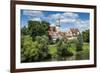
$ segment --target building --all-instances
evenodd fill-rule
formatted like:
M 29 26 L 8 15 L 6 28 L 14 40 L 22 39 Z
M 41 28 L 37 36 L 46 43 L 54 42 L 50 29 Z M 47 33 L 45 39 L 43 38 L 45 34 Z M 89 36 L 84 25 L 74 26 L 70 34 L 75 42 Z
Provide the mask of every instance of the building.
M 70 29 L 66 31 L 66 36 L 69 40 L 72 39 L 77 39 L 77 34 L 78 36 L 80 32 L 79 31 L 77 28 L 70 28 Z
M 78 36 L 80 32 L 79 31 L 77 28 L 71 28 L 65 32 L 61 32 L 58 28 L 59 27 L 54 26 L 50 26 L 49 29 L 48 34 L 49 32 L 49 37 L 51 37 L 54 41 L 58 39 L 59 37 L 59 39 L 63 38 L 67 38 L 68 40 L 77 39 L 77 34 Z
M 52 38 L 55 42 L 56 39 L 60 38 L 60 36 L 58 30 L 58 28 L 57 30 L 55 26 L 50 26 L 49 29 L 48 33 L 50 38 Z
M 55 40 L 63 38 L 70 40 L 75 39 L 77 39 L 77 34 L 78 36 L 80 32 L 79 31 L 77 28 L 71 28 L 68 30 L 64 32 L 63 33 L 60 29 L 60 18 L 58 18 L 57 21 L 58 23 L 52 26 L 50 24 L 48 32 L 50 38 L 55 41 Z

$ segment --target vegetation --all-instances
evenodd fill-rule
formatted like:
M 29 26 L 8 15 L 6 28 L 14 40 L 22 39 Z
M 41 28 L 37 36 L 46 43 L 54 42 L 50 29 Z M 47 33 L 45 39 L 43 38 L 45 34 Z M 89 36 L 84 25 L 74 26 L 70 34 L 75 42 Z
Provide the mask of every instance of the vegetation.
M 39 49 L 36 48 L 37 43 L 32 41 L 32 37 L 28 36 L 22 36 L 21 41 L 21 61 L 24 62 L 28 62 L 26 61 L 31 62 L 34 58 L 34 62 L 37 58 Z
M 77 37 L 78 39 L 76 41 L 76 51 L 82 51 L 83 49 L 82 50 L 83 43 L 83 39 L 81 34 L 80 33 Z
M 28 24 L 28 28 L 29 36 L 30 34 L 33 40 L 34 40 L 36 36 L 48 35 L 48 25 L 50 24 L 44 21 L 40 22 L 36 21 L 29 21 Z
M 28 35 L 29 33 L 28 29 L 24 26 L 25 27 L 21 28 L 21 35 Z
M 85 42 L 89 42 L 89 30 L 86 30 L 82 32 L 83 41 Z
M 62 39 L 60 40 L 59 41 L 57 45 L 57 56 L 59 61 L 59 59 L 66 60 L 66 56 L 72 56 L 74 54 L 67 49 L 70 47 L 70 44 L 66 41 L 63 39 Z
M 44 21 L 38 22 L 40 21 L 30 21 L 29 20 L 27 28 L 26 26 L 25 26 L 21 28 L 21 62 L 36 62 L 47 61 L 51 61 L 56 60 L 54 61 L 65 60 L 76 60 L 89 59 L 89 30 L 84 31 L 77 36 L 78 39 L 68 40 L 63 39 L 65 38 L 59 39 L 58 38 L 55 42 L 50 38 L 48 36 L 48 27 L 50 24 L 48 22 Z M 74 56 L 76 57 L 73 57 Z

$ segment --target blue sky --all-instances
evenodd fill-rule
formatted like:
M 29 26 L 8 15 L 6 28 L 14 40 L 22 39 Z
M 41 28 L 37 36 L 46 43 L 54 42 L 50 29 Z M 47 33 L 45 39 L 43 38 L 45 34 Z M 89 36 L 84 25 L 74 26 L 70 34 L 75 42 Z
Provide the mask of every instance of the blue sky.
M 21 10 L 21 27 L 26 26 L 27 26 L 29 20 L 36 21 L 40 21 L 40 22 L 44 20 L 45 21 L 49 22 L 51 26 L 56 26 L 54 25 L 58 24 L 58 19 L 60 19 L 60 29 L 63 31 L 65 31 L 69 29 L 70 28 L 77 28 L 81 31 L 83 31 L 89 29 L 90 24 L 89 26 L 90 15 L 91 14 L 87 13 L 79 12 L 81 13 L 77 12 L 62 12 L 48 11 L 43 11 L 29 10 Z

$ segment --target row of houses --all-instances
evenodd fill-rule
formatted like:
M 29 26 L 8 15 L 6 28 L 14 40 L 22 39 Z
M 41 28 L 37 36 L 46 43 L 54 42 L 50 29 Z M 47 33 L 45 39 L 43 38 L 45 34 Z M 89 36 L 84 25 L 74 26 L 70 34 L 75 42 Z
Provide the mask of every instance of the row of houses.
M 77 35 L 80 33 L 78 29 L 76 28 L 70 28 L 70 29 L 65 31 L 65 32 L 60 31 L 60 27 L 52 26 L 50 26 L 48 31 L 49 35 L 49 37 L 51 37 L 54 41 L 58 39 L 59 38 L 65 38 L 69 40 L 76 39 L 77 39 Z

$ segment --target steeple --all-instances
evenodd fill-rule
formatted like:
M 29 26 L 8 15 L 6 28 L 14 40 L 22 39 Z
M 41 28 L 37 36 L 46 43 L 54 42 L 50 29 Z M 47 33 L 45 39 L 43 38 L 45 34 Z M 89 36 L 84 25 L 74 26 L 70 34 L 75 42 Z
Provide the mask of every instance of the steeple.
M 57 19 L 56 27 L 60 27 L 60 18 Z
M 59 32 L 60 30 L 60 18 L 56 19 L 56 31 Z

